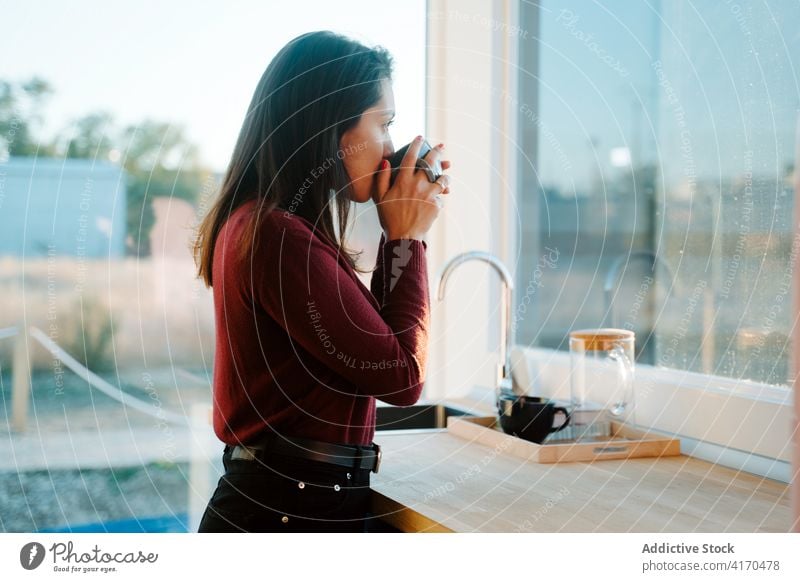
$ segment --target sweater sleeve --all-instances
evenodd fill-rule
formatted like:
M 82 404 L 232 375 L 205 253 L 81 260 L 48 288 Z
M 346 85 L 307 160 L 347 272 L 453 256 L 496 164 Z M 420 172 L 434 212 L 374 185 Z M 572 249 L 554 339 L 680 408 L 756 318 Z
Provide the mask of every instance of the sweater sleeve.
M 394 243 L 387 251 L 386 246 L 387 242 L 385 238 L 385 233 L 382 233 L 379 243 L 375 269 L 372 276 L 370 286 L 370 290 L 380 306 L 383 307 L 385 295 L 385 290 L 384 286 L 388 281 L 391 285 L 391 277 L 387 279 L 385 271 L 385 256 L 393 257 L 397 261 L 402 262 L 402 257 L 398 256 L 403 253 L 403 244 L 398 241 L 390 241 Z M 424 250 L 427 250 L 427 242 L 421 241 Z
M 275 232 L 266 246 L 264 268 L 254 274 L 254 296 L 267 313 L 287 332 L 291 340 L 326 366 L 349 381 L 358 394 L 370 395 L 394 405 L 411 405 L 419 399 L 425 379 L 430 303 L 427 275 L 426 243 L 415 239 L 401 239 L 380 243 L 378 260 L 379 270 L 373 274 L 372 288 L 379 287 L 381 308 L 378 312 L 337 258 L 335 249 L 321 241 L 312 233 L 290 226 Z
M 382 232 L 378 247 L 378 251 L 376 261 L 376 267 L 373 273 L 370 286 L 370 290 L 380 306 L 382 307 L 384 299 L 383 288 L 384 267 L 383 252 L 383 248 L 385 244 L 385 233 Z

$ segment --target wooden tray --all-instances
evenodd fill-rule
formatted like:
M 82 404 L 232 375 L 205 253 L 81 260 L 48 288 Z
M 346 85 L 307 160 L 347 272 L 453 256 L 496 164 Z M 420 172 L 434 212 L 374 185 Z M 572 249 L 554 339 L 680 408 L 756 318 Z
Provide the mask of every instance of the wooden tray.
M 612 437 L 588 441 L 574 442 L 564 441 L 550 444 L 546 442 L 541 445 L 504 433 L 499 426 L 497 417 L 464 417 L 450 416 L 447 420 L 447 429 L 449 433 L 496 448 L 523 459 L 539 463 L 552 463 L 605 460 L 627 458 L 674 456 L 680 455 L 680 440 L 637 430 L 619 423 L 611 422 Z

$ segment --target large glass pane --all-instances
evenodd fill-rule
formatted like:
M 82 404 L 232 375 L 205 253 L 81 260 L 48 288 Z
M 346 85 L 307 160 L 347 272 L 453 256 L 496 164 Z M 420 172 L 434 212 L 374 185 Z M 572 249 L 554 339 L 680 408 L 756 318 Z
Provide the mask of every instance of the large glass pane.
M 673 2 L 607 3 L 583 1 L 564 6 L 557 2 L 526 3 L 525 18 L 535 33 L 524 49 L 525 76 L 535 80 L 522 83 L 521 102 L 535 104 L 520 122 L 537 136 L 522 143 L 535 157 L 523 157 L 523 218 L 537 225 L 524 231 L 519 285 L 530 297 L 526 317 L 519 320 L 518 338 L 529 344 L 566 349 L 566 332 L 577 327 L 613 326 L 636 330 L 638 361 L 668 367 L 779 384 L 787 382 L 790 327 L 792 221 L 800 55 L 800 39 L 793 30 L 800 13 L 797 3 L 761 3 L 750 7 L 732 2 L 679 3 Z
M 245 2 L 232 6 L 186 2 L 159 4 L 84 2 L 79 9 L 63 2 L 3 3 L 4 30 L 0 37 L 0 352 L 0 531 L 185 531 L 189 525 L 190 461 L 194 446 L 209 445 L 194 458 L 219 464 L 222 447 L 208 424 L 215 344 L 214 311 L 210 292 L 197 278 L 190 247 L 194 228 L 214 200 L 258 80 L 277 51 L 293 37 L 315 30 L 334 30 L 369 45 L 382 44 L 395 56 L 394 93 L 397 119 L 391 130 L 398 146 L 424 131 L 425 1 L 417 0 L 392 13 L 351 0 L 333 3 L 315 0 L 301 3 Z M 359 206 L 348 246 L 363 251 L 363 267 L 373 267 L 380 230 L 373 204 Z M 13 388 L 31 373 L 27 413 L 16 419 L 14 411 L 21 402 Z M 194 410 L 200 413 L 208 441 L 193 438 L 186 424 Z M 40 330 L 26 337 L 23 328 Z

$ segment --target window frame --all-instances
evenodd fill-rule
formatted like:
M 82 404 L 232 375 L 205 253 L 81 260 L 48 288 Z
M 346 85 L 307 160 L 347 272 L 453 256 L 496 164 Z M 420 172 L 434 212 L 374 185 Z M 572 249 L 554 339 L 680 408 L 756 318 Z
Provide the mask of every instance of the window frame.
M 521 187 L 524 169 L 518 155 L 509 155 L 507 148 L 499 150 L 495 147 L 510 139 L 518 152 L 532 136 L 520 130 L 519 97 L 525 83 L 535 83 L 538 54 L 535 39 L 539 16 L 537 3 L 506 0 L 488 5 L 469 0 L 458 6 L 461 15 L 470 14 L 476 18 L 441 18 L 452 6 L 445 0 L 428 0 L 428 29 L 426 129 L 447 139 L 465 140 L 465 131 L 453 132 L 454 120 L 448 113 L 462 103 L 464 95 L 447 81 L 448 65 L 469 33 L 475 46 L 491 36 L 492 71 L 485 82 L 507 88 L 518 100 L 498 102 L 501 112 L 494 111 L 496 131 L 488 143 L 478 129 L 470 131 L 472 147 L 505 171 L 506 182 L 492 176 L 493 192 L 487 193 L 487 201 L 493 209 L 489 252 L 496 254 L 516 274 L 526 258 L 521 249 L 519 213 L 534 211 L 530 219 L 538 225 L 538 217 Z M 680 438 L 682 453 L 730 467 L 786 482 L 790 481 L 794 419 L 791 388 L 637 363 L 635 387 L 636 424 Z M 451 337 L 454 321 L 462 315 L 464 305 L 457 296 L 448 299 L 449 305 L 434 315 L 438 338 L 431 347 L 431 376 L 426 383 L 426 396 L 434 398 L 469 396 L 482 402 L 494 402 L 493 372 L 496 365 L 496 328 L 499 321 L 496 305 L 500 287 L 490 274 L 486 283 L 490 286 L 489 325 L 477 318 L 472 321 L 478 341 L 465 345 L 462 338 Z M 531 371 L 528 392 L 561 399 L 569 399 L 569 352 L 518 344 L 512 347 L 512 353 L 526 363 L 522 368 Z M 463 249 L 463 241 L 456 241 L 441 220 L 432 229 L 432 270 Z M 687 422 L 681 422 L 681 407 L 692 405 L 696 411 L 715 410 L 724 405 L 725 416 L 708 426 L 696 415 L 689 415 Z M 507 23 L 506 29 L 477 29 L 474 23 L 481 18 Z M 473 363 L 469 371 L 456 371 L 454 358 L 468 355 Z M 525 152 L 536 158 L 536 133 Z M 725 418 L 755 420 L 746 423 L 736 420 L 735 427 L 725 426 Z M 527 31 L 509 43 L 508 30 Z M 474 220 L 471 208 L 461 207 L 456 210 Z M 489 197 L 508 188 L 511 181 L 509 197 Z M 518 74 L 527 58 L 528 76 Z M 528 253 L 535 257 L 540 249 L 532 247 Z M 643 399 L 645 389 L 651 390 L 648 400 Z M 431 276 L 432 289 L 436 280 Z

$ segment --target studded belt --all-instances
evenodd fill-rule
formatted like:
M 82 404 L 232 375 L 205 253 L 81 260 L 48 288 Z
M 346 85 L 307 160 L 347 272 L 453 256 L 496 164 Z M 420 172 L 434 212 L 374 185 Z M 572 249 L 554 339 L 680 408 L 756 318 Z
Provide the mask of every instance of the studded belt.
M 243 460 L 252 461 L 257 459 L 264 461 L 264 456 L 270 453 L 300 458 L 338 465 L 354 470 L 365 469 L 377 473 L 381 462 L 381 450 L 378 444 L 374 443 L 370 445 L 352 445 L 338 444 L 315 440 L 290 437 L 274 436 L 257 443 L 246 445 L 227 446 L 226 450 L 231 451 L 231 460 Z

